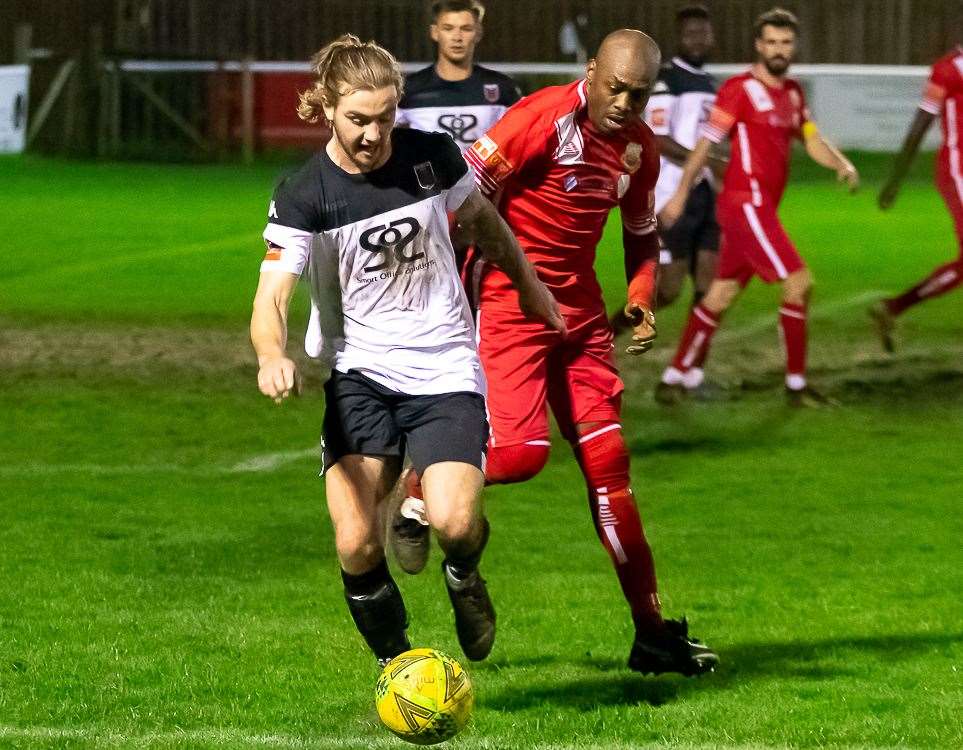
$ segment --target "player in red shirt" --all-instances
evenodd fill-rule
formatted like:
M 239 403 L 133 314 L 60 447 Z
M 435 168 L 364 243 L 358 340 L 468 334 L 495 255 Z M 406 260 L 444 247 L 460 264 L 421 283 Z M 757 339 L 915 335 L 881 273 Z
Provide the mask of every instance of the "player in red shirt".
M 611 558 L 634 619 L 635 637 L 628 666 L 643 673 L 679 672 L 690 676 L 712 670 L 719 659 L 712 651 L 688 637 L 687 622 L 662 619 L 653 560 L 630 486 L 628 453 L 621 434 L 621 382 L 613 354 L 613 336 L 593 266 L 598 244 L 611 208 L 621 207 L 628 293 L 625 312 L 635 327 L 628 353 L 639 354 L 651 347 L 656 332 L 652 304 L 659 248 L 654 211 L 654 191 L 659 169 L 659 152 L 653 134 L 640 118 L 659 69 L 660 55 L 657 45 L 642 32 L 624 29 L 606 36 L 583 81 L 541 90 L 514 105 L 492 129 L 465 153 L 482 191 L 494 201 L 541 278 L 555 296 L 566 322 L 566 334 L 516 312 L 518 293 L 502 270 L 490 265 L 478 266 L 472 276 L 479 285 L 478 348 L 488 383 L 487 403 L 491 428 L 486 475 L 487 483 L 520 483 L 538 474 L 549 456 L 549 407 L 574 451 L 585 478 L 596 531 Z
M 963 138 L 963 47 L 959 46 L 934 64 L 921 103 L 895 163 L 892 175 L 880 192 L 879 203 L 881 209 L 888 210 L 894 202 L 901 184 L 924 137 L 935 118 L 941 117 L 943 142 L 937 157 L 936 184 L 953 218 L 959 247 L 957 259 L 936 268 L 924 279 L 900 295 L 882 300 L 870 310 L 885 349 L 893 352 L 893 333 L 895 318 L 914 305 L 949 291 L 963 282 L 963 165 L 961 161 L 961 142 Z
M 698 387 L 702 381 L 702 367 L 722 315 L 754 275 L 769 283 L 781 282 L 783 289 L 779 318 L 787 355 L 786 388 L 789 404 L 803 406 L 826 404 L 830 401 L 806 384 L 807 307 L 812 284 L 811 275 L 779 221 L 777 210 L 787 182 L 792 139 L 801 138 L 811 159 L 835 172 L 854 191 L 858 186 L 858 173 L 847 157 L 821 137 L 809 114 L 801 86 L 786 75 L 795 51 L 798 23 L 794 15 L 779 8 L 760 15 L 755 24 L 756 62 L 747 73 L 733 77 L 722 86 L 701 138 L 686 163 L 679 189 L 662 210 L 661 220 L 670 227 L 682 214 L 690 190 L 705 166 L 711 146 L 729 137 L 732 150 L 716 212 L 723 235 L 716 276 L 701 303 L 694 307 L 671 365 L 665 371 L 657 394 L 660 401 L 670 401 Z

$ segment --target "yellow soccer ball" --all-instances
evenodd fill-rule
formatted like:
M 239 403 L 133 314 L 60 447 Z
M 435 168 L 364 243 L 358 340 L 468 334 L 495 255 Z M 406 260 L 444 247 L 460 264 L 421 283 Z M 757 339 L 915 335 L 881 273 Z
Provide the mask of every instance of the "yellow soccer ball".
M 467 725 L 473 706 L 473 689 L 468 675 L 457 661 L 444 654 L 430 648 L 418 648 L 401 653 L 385 666 L 376 684 L 376 706 L 380 719 L 389 730 L 406 741 L 421 745 L 437 744 L 453 737 Z

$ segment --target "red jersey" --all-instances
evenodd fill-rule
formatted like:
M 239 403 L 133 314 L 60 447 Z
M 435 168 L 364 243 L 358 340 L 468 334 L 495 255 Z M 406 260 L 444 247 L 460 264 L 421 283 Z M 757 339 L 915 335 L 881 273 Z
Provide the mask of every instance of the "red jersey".
M 802 89 L 796 81 L 785 78 L 781 87 L 772 88 L 748 72 L 728 79 L 720 89 L 708 120 L 703 127 L 702 135 L 717 144 L 728 136 L 731 141 L 731 154 L 720 198 L 739 203 L 750 202 L 761 207 L 763 200 L 778 205 L 787 183 L 792 138 L 802 138 L 802 127 L 810 118 Z
M 541 90 L 512 106 L 494 126 L 466 152 L 466 159 L 474 169 L 480 190 L 491 198 L 501 189 L 499 209 L 533 264 L 564 310 L 596 311 L 602 307 L 602 295 L 594 271 L 595 252 L 611 208 L 620 205 L 624 229 L 641 236 L 655 231 L 654 190 L 659 170 L 659 153 L 652 131 L 641 121 L 611 136 L 598 131 L 588 118 L 584 80 Z M 514 301 L 503 293 L 512 289 L 508 279 L 500 270 L 487 274 L 482 299 Z
M 941 117 L 943 143 L 939 155 L 940 161 L 949 166 L 954 173 L 960 174 L 960 164 L 959 147 L 963 137 L 963 124 L 960 117 L 963 113 L 963 48 L 958 48 L 940 59 L 933 65 L 930 76 L 927 82 L 920 108 L 929 113 Z

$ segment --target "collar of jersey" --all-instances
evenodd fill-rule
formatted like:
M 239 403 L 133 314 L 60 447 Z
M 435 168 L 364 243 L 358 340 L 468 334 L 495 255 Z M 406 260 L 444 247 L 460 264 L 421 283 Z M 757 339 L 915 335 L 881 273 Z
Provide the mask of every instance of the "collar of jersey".
M 392 152 L 388 159 L 380 166 L 376 169 L 365 172 L 352 173 L 348 172 L 338 165 L 333 160 L 327 152 L 326 147 L 321 149 L 321 159 L 336 175 L 353 182 L 364 182 L 372 176 L 381 172 L 391 165 L 395 157 L 394 145 L 392 142 Z M 389 137 L 394 137 L 394 127 Z
M 698 75 L 709 75 L 704 69 L 693 66 L 686 62 L 681 57 L 675 56 L 671 58 L 671 62 L 675 65 L 691 73 Z

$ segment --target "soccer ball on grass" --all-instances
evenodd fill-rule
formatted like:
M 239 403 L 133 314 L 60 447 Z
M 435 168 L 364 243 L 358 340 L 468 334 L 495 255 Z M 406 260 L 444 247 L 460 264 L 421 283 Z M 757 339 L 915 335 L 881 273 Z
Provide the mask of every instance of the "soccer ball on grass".
M 472 686 L 468 675 L 456 660 L 433 649 L 420 648 L 403 652 L 385 666 L 376 684 L 376 706 L 380 719 L 389 730 L 406 741 L 421 745 L 428 745 L 443 742 L 456 735 L 468 722 L 474 702 Z

